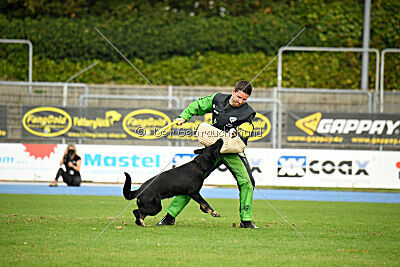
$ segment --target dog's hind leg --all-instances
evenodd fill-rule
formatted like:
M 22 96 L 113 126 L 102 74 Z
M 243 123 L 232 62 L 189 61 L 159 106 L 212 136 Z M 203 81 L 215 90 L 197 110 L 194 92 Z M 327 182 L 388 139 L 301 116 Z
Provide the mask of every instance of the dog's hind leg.
M 201 209 L 203 212 L 205 211 L 209 213 L 214 217 L 220 217 L 220 215 L 214 210 L 211 207 L 203 198 L 199 193 L 193 193 L 188 195 L 199 204 L 200 204 Z

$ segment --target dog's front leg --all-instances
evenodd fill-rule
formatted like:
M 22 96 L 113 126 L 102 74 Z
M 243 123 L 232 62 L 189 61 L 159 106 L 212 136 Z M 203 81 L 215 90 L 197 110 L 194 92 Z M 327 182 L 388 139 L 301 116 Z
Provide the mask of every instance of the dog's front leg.
M 198 203 L 200 204 L 202 210 L 207 212 L 211 214 L 214 217 L 220 217 L 220 215 L 214 210 L 211 207 L 203 198 L 199 193 L 192 193 L 194 194 L 190 194 L 189 196 Z
M 139 226 L 145 227 L 146 226 L 144 222 L 145 215 L 144 217 L 143 214 L 141 214 L 139 209 L 137 209 L 132 211 L 134 215 L 136 218 L 136 219 L 135 223 Z

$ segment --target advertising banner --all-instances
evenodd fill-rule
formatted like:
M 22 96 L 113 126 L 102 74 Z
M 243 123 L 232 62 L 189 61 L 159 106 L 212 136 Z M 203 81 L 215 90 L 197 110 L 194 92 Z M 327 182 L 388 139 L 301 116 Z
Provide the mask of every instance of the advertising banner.
M 276 151 L 272 160 L 273 164 L 273 169 L 269 170 L 274 174 L 271 184 L 281 186 L 328 187 L 369 188 L 400 188 L 400 152 L 394 152 L 369 151 L 341 150 L 325 150 L 303 149 L 299 150 L 285 149 L 281 149 Z
M 400 146 L 400 114 L 362 113 L 336 113 L 314 112 L 306 112 L 288 111 L 286 114 L 286 125 L 285 138 L 287 143 L 330 144 L 372 145 L 381 145 Z
M 32 137 L 32 136 L 49 139 L 55 137 L 79 138 L 96 139 L 132 139 L 151 140 L 162 139 L 175 140 L 196 141 L 197 139 L 194 134 L 199 124 L 203 122 L 211 123 L 212 117 L 211 113 L 207 114 L 202 117 L 194 117 L 189 121 L 180 126 L 174 126 L 158 134 L 156 134 L 160 129 L 173 121 L 180 113 L 173 110 L 149 109 L 145 108 L 141 109 L 128 109 L 84 108 L 29 106 L 23 106 L 21 114 L 22 137 Z M 253 121 L 255 128 L 252 136 L 249 141 L 271 142 L 271 123 L 270 119 L 272 114 L 269 110 L 261 113 L 257 113 Z
M 247 148 L 245 152 L 250 165 L 256 185 L 307 187 L 339 187 L 362 188 L 389 188 L 400 189 L 400 152 L 374 151 L 295 149 L 273 149 Z M 82 159 L 81 172 L 83 181 L 114 183 L 124 183 L 124 172 L 130 173 L 134 183 L 142 183 L 161 172 L 181 165 L 191 160 L 196 156 L 193 152 L 197 147 L 176 147 L 160 146 L 120 146 L 98 145 L 76 145 L 78 153 Z M 11 181 L 49 181 L 53 180 L 57 172 L 61 158 L 67 145 L 49 144 L 0 144 L 0 180 Z M 235 180 L 225 166 L 222 165 L 205 180 L 205 185 L 237 185 Z
M 179 147 L 157 146 L 130 146 L 86 145 L 76 145 L 78 154 L 82 158 L 81 169 L 82 181 L 118 183 L 124 182 L 124 172 L 129 172 L 134 183 L 141 183 L 163 171 L 179 166 L 191 160 L 196 156 L 192 151 L 203 146 L 193 147 Z M 65 149 L 68 145 L 46 144 L 0 144 L 0 180 L 13 181 L 13 180 L 32 181 L 49 181 L 53 180 L 56 174 Z M 263 164 L 262 149 L 250 149 L 246 153 L 254 175 L 259 182 L 263 181 L 264 177 L 268 177 L 262 170 L 267 168 Z M 206 184 L 236 184 L 236 182 L 226 167 L 221 166 L 218 170 L 214 171 L 212 175 L 206 180 Z
M 4 138 L 8 136 L 8 106 L 0 105 L 0 138 Z

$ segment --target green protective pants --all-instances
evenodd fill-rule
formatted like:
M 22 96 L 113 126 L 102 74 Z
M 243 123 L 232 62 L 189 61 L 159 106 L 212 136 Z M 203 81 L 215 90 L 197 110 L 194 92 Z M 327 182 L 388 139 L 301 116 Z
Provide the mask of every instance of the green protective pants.
M 252 221 L 252 209 L 253 189 L 255 185 L 250 169 L 250 167 L 244 153 L 239 154 L 221 154 L 216 161 L 214 166 L 211 170 L 206 173 L 204 177 L 208 177 L 210 173 L 220 166 L 222 164 L 224 164 L 232 174 L 236 180 L 239 189 L 240 203 L 240 217 L 242 221 Z M 174 197 L 174 198 L 167 210 L 167 211 L 171 216 L 176 217 L 184 208 L 188 204 L 191 199 L 188 195 L 178 195 Z

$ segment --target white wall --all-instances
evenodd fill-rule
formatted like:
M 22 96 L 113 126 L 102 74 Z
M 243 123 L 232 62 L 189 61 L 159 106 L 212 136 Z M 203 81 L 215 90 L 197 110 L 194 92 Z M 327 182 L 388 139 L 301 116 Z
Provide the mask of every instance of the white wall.
M 249 148 L 245 151 L 253 171 L 253 175 L 257 185 L 296 186 L 373 188 L 400 188 L 400 152 L 361 151 L 347 150 L 262 149 Z M 195 147 L 116 146 L 102 145 L 77 145 L 78 154 L 82 157 L 82 164 L 81 171 L 83 180 L 97 182 L 124 182 L 123 172 L 126 171 L 130 173 L 134 182 L 141 183 L 161 172 L 164 168 L 169 169 L 174 165 L 180 165 L 190 160 Z M 23 181 L 49 181 L 53 179 L 56 173 L 66 145 L 30 144 L 0 144 L 0 180 L 10 181 L 14 180 Z M 212 173 L 206 180 L 205 184 L 237 184 L 229 172 L 223 168 Z

